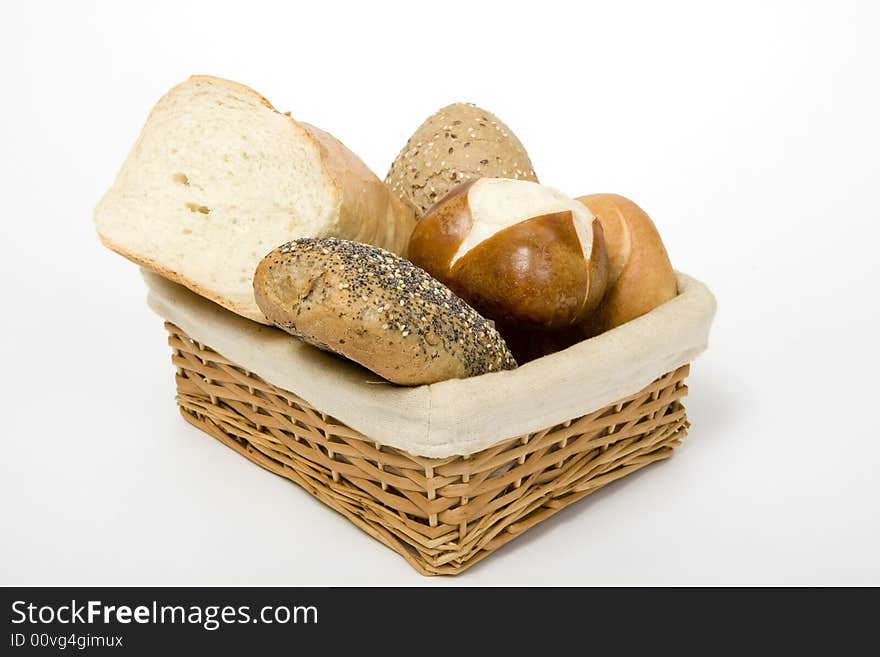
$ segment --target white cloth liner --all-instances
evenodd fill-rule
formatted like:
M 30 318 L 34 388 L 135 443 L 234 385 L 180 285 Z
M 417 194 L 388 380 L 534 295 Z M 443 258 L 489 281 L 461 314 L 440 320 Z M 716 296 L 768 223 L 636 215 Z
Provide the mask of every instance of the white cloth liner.
M 635 393 L 665 373 L 687 363 L 705 350 L 716 306 L 713 295 L 701 282 L 677 272 L 679 295 L 645 315 L 601 335 L 511 370 L 415 387 L 397 387 L 351 361 L 318 350 L 273 327 L 261 325 L 226 310 L 181 286 L 143 269 L 149 290 L 148 305 L 160 316 L 181 328 L 191 337 L 274 385 L 292 392 L 313 406 L 378 442 L 420 456 L 441 458 L 475 453 L 505 439 L 537 431 L 593 411 Z

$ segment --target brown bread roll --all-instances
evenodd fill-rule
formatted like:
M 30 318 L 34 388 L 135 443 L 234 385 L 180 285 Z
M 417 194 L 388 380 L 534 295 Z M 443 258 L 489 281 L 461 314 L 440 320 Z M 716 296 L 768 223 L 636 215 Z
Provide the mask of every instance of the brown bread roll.
M 443 108 L 430 117 L 415 131 L 394 161 L 385 179 L 386 185 L 420 216 L 452 188 L 462 183 L 482 177 L 512 178 L 537 181 L 529 156 L 520 141 L 509 128 L 494 115 L 472 104 L 456 103 Z
M 583 325 L 587 336 L 596 335 L 640 316 L 672 298 L 677 294 L 676 278 L 665 247 L 652 220 L 635 202 L 616 194 L 592 194 L 576 199 L 586 205 L 602 225 L 609 262 L 607 290 L 604 299 Z
M 603 301 L 576 326 L 555 330 L 539 330 L 499 324 L 498 328 L 518 362 L 522 364 L 531 360 L 566 348 L 582 340 L 599 334 L 645 314 L 676 295 L 678 286 L 667 253 L 654 224 L 645 212 L 631 200 L 615 194 L 597 194 L 579 198 L 602 224 L 608 258 L 608 286 Z
M 438 281 L 410 262 L 382 249 L 355 242 L 331 238 L 316 239 L 307 238 L 293 241 L 273 250 L 259 263 L 253 281 L 255 298 L 261 310 L 273 324 L 315 346 L 347 357 L 392 382 L 404 385 L 427 384 L 453 378 L 462 378 L 516 367 L 516 362 L 494 326 Z
M 494 178 L 484 178 L 455 188 L 422 218 L 412 234 L 407 254 L 412 261 L 446 284 L 481 313 L 504 326 L 526 329 L 561 329 L 576 325 L 598 304 L 604 294 L 607 274 L 607 260 L 601 226 L 583 205 L 555 190 L 532 182 Z

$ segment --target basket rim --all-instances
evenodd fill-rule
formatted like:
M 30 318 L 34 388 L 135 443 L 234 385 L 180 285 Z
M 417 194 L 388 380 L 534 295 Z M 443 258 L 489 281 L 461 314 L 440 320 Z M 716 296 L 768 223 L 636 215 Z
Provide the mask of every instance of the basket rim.
M 677 271 L 679 295 L 643 316 L 617 328 L 511 370 L 409 388 L 390 385 L 359 365 L 317 350 L 278 330 L 241 317 L 179 285 L 146 270 L 141 270 L 149 291 L 148 304 L 159 316 L 183 329 L 193 340 L 209 346 L 236 365 L 278 387 L 293 392 L 324 412 L 379 443 L 430 459 L 472 454 L 515 436 L 525 435 L 592 412 L 636 393 L 662 375 L 688 363 L 705 350 L 716 307 L 714 296 L 703 283 Z M 534 401 L 540 389 L 540 404 Z

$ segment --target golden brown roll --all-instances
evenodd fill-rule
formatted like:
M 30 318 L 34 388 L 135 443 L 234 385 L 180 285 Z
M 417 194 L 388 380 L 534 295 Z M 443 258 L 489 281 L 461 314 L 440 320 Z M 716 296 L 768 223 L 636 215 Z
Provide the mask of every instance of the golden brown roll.
M 586 335 L 595 335 L 620 325 L 644 314 L 675 296 L 677 292 L 675 275 L 663 242 L 652 220 L 635 202 L 616 194 L 591 194 L 577 199 L 587 207 L 602 225 L 608 259 L 608 284 L 604 299 L 584 324 Z
M 502 325 L 527 329 L 560 329 L 576 325 L 598 304 L 604 293 L 607 277 L 607 260 L 601 226 L 585 206 L 553 189 L 533 182 L 495 178 L 482 178 L 456 188 L 429 210 L 417 225 L 411 237 L 407 255 L 412 261 L 446 284 L 481 313 Z

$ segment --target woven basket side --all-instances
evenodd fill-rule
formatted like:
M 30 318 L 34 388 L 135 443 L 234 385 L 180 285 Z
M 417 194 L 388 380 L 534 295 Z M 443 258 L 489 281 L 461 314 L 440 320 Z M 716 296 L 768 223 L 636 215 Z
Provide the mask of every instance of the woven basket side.
M 690 369 L 686 365 L 657 379 L 640 392 L 607 407 L 538 432 L 509 439 L 471 455 L 437 459 L 417 456 L 380 444 L 314 408 L 298 396 L 266 382 L 189 337 L 176 326 L 166 323 L 177 373 L 178 403 L 185 419 L 268 470 L 292 480 L 398 553 L 422 574 L 455 574 L 480 560 L 528 528 L 601 487 L 651 463 L 669 457 L 689 426 L 680 400 L 688 393 L 684 381 Z

